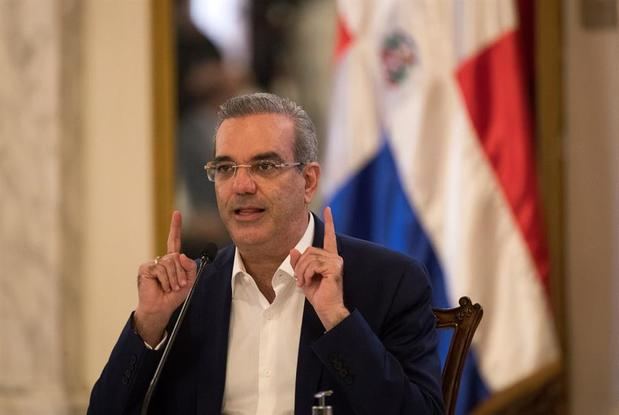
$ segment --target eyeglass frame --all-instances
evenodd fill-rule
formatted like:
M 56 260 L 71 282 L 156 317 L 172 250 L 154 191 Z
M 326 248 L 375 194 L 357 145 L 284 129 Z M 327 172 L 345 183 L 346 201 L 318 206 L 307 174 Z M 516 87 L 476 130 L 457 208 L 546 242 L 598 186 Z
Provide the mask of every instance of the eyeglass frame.
M 208 162 L 204 165 L 204 169 L 207 174 L 208 181 L 216 182 L 215 172 L 211 177 L 208 170 L 217 168 L 216 164 L 225 164 L 234 170 L 233 171 L 230 176 L 224 178 L 223 180 L 227 180 L 235 177 L 239 168 L 247 168 L 249 174 L 253 177 L 258 177 L 267 179 L 271 177 L 267 176 L 264 176 L 257 172 L 252 170 L 262 163 L 266 164 L 269 163 L 275 168 L 274 173 L 278 173 L 282 169 L 286 168 L 303 166 L 308 164 L 308 162 L 284 162 L 268 159 L 257 159 L 244 164 L 238 164 L 235 162 L 228 160 L 213 160 Z

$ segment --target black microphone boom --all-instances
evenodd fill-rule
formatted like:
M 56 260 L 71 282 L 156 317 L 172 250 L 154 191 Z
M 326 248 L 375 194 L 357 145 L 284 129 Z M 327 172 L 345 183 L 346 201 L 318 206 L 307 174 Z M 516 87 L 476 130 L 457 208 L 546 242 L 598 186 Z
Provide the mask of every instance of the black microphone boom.
M 141 415 L 147 415 L 149 404 L 168 356 L 191 301 L 195 289 L 198 284 L 199 280 L 202 275 L 206 265 L 214 260 L 217 254 L 218 248 L 214 243 L 207 243 L 200 256 L 200 264 L 197 270 L 196 279 L 187 296 L 182 306 L 177 319 L 165 347 L 161 358 L 145 395 L 141 411 Z

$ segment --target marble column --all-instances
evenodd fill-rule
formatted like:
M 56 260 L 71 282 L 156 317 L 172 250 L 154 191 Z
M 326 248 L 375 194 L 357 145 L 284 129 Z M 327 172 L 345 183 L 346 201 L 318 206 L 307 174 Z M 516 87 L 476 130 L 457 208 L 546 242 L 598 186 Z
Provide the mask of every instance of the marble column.
M 79 110 L 79 0 L 0 0 L 0 414 L 19 414 L 68 414 L 83 410 L 84 391 L 78 378 L 80 355 L 78 343 L 74 341 L 78 336 L 80 307 L 78 296 L 79 243 L 80 179 Z

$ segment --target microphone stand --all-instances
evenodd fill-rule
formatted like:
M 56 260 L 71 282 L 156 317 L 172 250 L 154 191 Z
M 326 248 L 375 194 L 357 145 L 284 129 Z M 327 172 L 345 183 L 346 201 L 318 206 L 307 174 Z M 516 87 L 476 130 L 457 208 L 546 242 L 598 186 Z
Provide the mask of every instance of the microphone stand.
M 215 257 L 217 248 L 213 245 L 215 252 L 214 256 L 209 250 L 210 246 L 201 253 L 200 264 L 197 271 L 196 279 L 190 290 L 188 295 L 183 304 L 177 319 L 165 347 L 161 358 L 145 395 L 140 414 L 143 415 L 147 415 L 150 402 L 164 366 L 186 313 L 191 301 L 194 291 L 207 264 Z

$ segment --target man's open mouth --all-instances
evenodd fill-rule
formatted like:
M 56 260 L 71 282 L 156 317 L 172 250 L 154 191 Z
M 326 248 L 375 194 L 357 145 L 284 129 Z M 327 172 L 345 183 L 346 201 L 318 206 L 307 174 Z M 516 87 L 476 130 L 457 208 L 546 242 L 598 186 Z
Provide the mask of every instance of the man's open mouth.
M 234 209 L 234 214 L 237 216 L 250 216 L 259 214 L 263 213 L 266 209 L 255 207 L 243 207 L 245 208 L 240 208 Z

